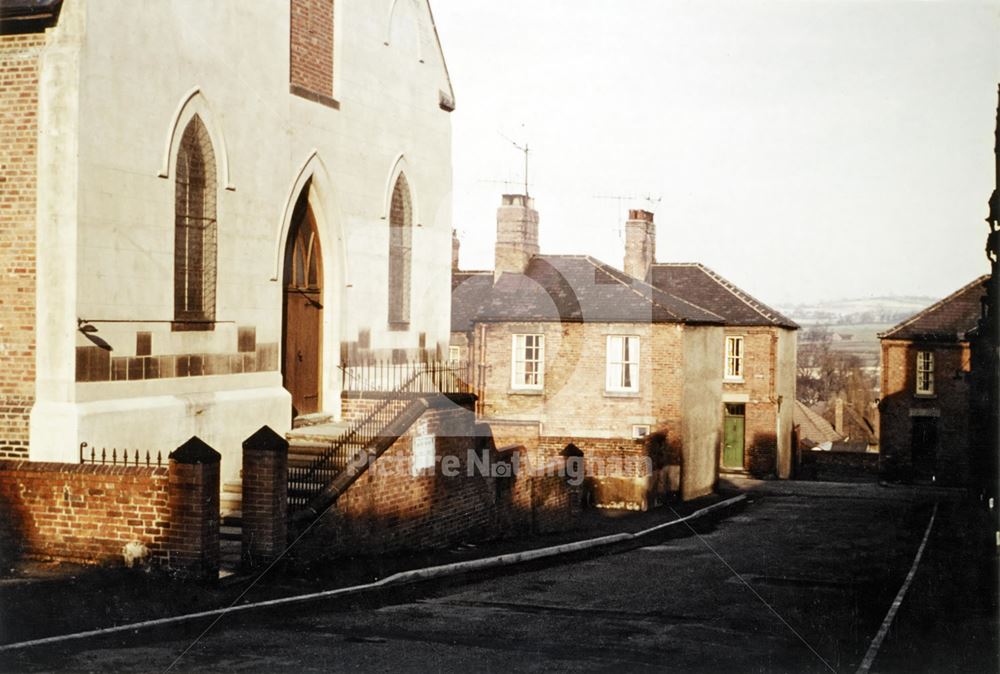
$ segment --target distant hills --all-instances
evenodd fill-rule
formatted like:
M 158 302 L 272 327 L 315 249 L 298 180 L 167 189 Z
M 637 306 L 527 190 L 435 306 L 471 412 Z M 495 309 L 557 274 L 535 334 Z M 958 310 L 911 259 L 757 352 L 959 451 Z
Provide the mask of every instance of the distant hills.
M 776 307 L 783 313 L 803 326 L 826 325 L 832 326 L 843 325 L 893 325 L 911 316 L 937 301 L 939 298 L 920 296 L 891 296 L 833 300 L 814 303 L 786 304 Z

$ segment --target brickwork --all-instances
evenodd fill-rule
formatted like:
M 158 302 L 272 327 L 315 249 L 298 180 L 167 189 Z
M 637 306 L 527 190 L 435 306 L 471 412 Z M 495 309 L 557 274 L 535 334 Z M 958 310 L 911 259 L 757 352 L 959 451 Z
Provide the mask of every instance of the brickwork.
M 971 356 L 969 343 L 921 343 L 904 340 L 883 339 L 882 344 L 882 367 L 880 415 L 880 451 L 882 455 L 881 469 L 889 479 L 907 479 L 912 476 L 913 465 L 911 447 L 914 418 L 927 417 L 937 420 L 936 482 L 947 485 L 964 485 L 970 481 L 969 444 L 968 428 L 970 424 L 968 375 Z M 916 395 L 916 355 L 918 351 L 932 351 L 934 355 L 934 396 Z
M 378 407 L 385 402 L 385 398 L 371 397 L 367 398 L 351 396 L 343 399 L 341 405 L 343 423 L 351 423 L 362 420 L 370 414 Z M 402 399 L 389 401 L 389 408 L 393 414 L 397 414 L 403 410 L 409 404 L 409 400 Z
M 349 554 L 376 554 L 443 547 L 460 542 L 496 538 L 524 528 L 549 531 L 573 525 L 573 497 L 561 495 L 557 483 L 567 490 L 565 478 L 549 475 L 536 477 L 533 473 L 513 476 L 503 469 L 490 475 L 490 468 L 504 463 L 489 438 L 476 438 L 474 413 L 465 409 L 446 406 L 428 410 L 339 498 L 333 508 L 321 519 L 305 548 L 305 554 L 334 557 Z M 413 472 L 414 438 L 433 436 L 436 468 Z M 473 449 L 489 459 L 482 467 L 470 466 L 468 450 Z M 445 457 L 451 462 L 452 475 L 445 474 Z
M 599 505 L 645 508 L 681 489 L 684 423 L 700 424 L 685 397 L 685 372 L 705 364 L 685 362 L 685 327 L 676 324 L 548 323 L 485 324 L 485 364 L 477 383 L 482 415 L 491 424 L 499 445 L 523 444 L 532 461 L 550 461 L 571 442 L 584 452 L 589 477 L 586 498 Z M 639 390 L 634 393 L 611 393 L 605 390 L 607 335 L 635 335 L 639 337 Z M 541 391 L 520 391 L 511 387 L 512 335 L 539 333 L 545 335 L 545 380 Z M 663 445 L 653 453 L 647 445 L 632 438 L 633 426 L 647 426 Z M 644 458 L 650 458 L 654 468 L 643 473 L 633 472 L 645 465 Z M 770 458 L 773 471 L 773 416 Z M 474 335 L 482 340 L 482 327 Z
M 250 566 L 272 561 L 285 549 L 287 534 L 288 442 L 268 427 L 263 427 L 243 443 L 242 486 L 242 560 Z
M 800 467 L 798 472 L 797 479 L 803 479 L 840 482 L 867 481 L 873 481 L 878 472 L 879 466 L 879 454 L 866 452 L 849 452 L 827 451 L 810 449 L 802 451 Z
M 504 272 L 523 273 L 531 257 L 539 253 L 538 236 L 539 214 L 534 208 L 534 200 L 524 195 L 502 195 L 502 203 L 497 212 L 497 221 L 494 270 L 498 273 Z
M 34 401 L 35 361 L 35 286 L 36 278 L 35 243 L 38 77 L 38 55 L 45 42 L 44 34 L 0 35 L 0 358 L 3 364 L 0 368 L 0 458 L 28 458 L 29 411 Z
M 333 97 L 333 57 L 334 21 L 333 0 L 290 0 L 290 82 L 293 86 L 312 93 L 327 97 Z
M 546 435 L 565 435 L 631 437 L 633 425 L 679 428 L 683 405 L 683 329 L 676 325 L 618 324 L 503 323 L 485 325 L 485 381 L 481 385 L 482 416 L 492 418 L 534 420 L 540 421 Z M 607 335 L 638 335 L 640 340 L 639 389 L 636 393 L 610 393 L 605 390 Z M 512 335 L 542 333 L 545 337 L 545 360 L 544 387 L 539 391 L 514 390 L 511 385 Z
M 121 561 L 123 545 L 136 540 L 146 546 L 154 557 L 165 560 L 167 533 L 169 529 L 168 468 L 123 467 L 16 461 L 0 461 L 0 533 L 0 557 L 8 561 L 19 556 L 85 563 Z
M 220 560 L 219 530 L 220 522 L 220 455 L 197 438 L 193 438 L 171 454 L 169 468 L 169 501 L 170 517 L 165 546 L 168 551 L 168 563 L 172 568 L 200 578 L 217 578 Z
M 625 273 L 635 278 L 642 280 L 646 279 L 656 258 L 655 244 L 656 244 L 655 226 L 652 213 L 642 210 L 629 210 L 629 220 L 625 222 L 625 253 L 623 267 Z
M 744 349 L 742 382 L 724 378 L 723 387 L 724 400 L 732 401 L 742 394 L 745 398 L 744 470 L 759 477 L 772 474 L 776 471 L 777 453 L 777 380 L 776 376 L 777 352 L 777 327 L 734 327 L 725 329 L 726 336 L 743 336 Z M 720 354 L 720 368 L 724 357 Z

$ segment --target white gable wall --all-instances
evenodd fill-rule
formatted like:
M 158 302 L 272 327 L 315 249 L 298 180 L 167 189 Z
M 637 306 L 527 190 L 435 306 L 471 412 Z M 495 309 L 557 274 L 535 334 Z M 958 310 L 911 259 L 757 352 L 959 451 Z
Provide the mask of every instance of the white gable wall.
M 336 2 L 333 93 L 340 110 L 289 94 L 289 7 L 287 1 L 130 3 L 80 0 L 65 5 L 50 53 L 44 56 L 40 119 L 64 117 L 76 122 L 49 130 L 39 149 L 39 203 L 51 204 L 39 217 L 39 352 L 38 399 L 32 421 L 32 458 L 71 460 L 80 444 L 171 449 L 195 432 L 224 454 L 223 476 L 235 474 L 239 441 L 265 422 L 284 432 L 290 423 L 288 395 L 281 387 L 280 362 L 265 372 L 76 383 L 75 347 L 92 344 L 76 330 L 75 318 L 89 319 L 117 356 L 135 356 L 136 331 L 152 332 L 152 354 L 236 354 L 237 327 L 254 326 L 257 344 L 281 344 L 283 249 L 290 213 L 302 184 L 312 178 L 310 198 L 320 231 L 324 265 L 324 409 L 338 414 L 340 343 L 356 341 L 361 330 L 369 331 L 372 351 L 415 350 L 422 332 L 430 349 L 448 344 L 451 215 L 450 118 L 439 106 L 439 91 L 450 92 L 426 3 L 404 0 L 390 13 L 392 1 Z M 174 178 L 168 143 L 196 110 L 212 135 L 217 171 L 218 262 L 215 330 L 205 332 L 174 332 L 168 322 L 173 316 Z M 403 167 L 413 195 L 414 217 L 410 330 L 394 332 L 387 330 L 388 202 L 393 176 Z M 418 37 L 406 34 L 405 26 L 420 30 Z M 49 251 L 41 242 L 60 243 Z

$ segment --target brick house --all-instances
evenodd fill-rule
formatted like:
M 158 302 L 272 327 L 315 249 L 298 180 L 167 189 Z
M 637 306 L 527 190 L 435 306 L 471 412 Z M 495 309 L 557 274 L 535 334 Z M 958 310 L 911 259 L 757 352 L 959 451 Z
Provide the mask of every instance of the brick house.
M 625 228 L 625 252 L 623 268 L 630 275 L 645 280 L 658 289 L 711 311 L 725 320 L 725 344 L 716 357 L 724 375 L 722 404 L 724 408 L 723 448 L 720 454 L 720 470 L 761 475 L 775 474 L 783 479 L 791 476 L 792 467 L 797 338 L 798 325 L 702 264 L 694 263 L 656 263 L 656 225 L 652 213 L 631 209 Z
M 947 485 L 964 485 L 969 483 L 975 468 L 975 457 L 970 456 L 970 375 L 971 355 L 968 333 L 975 328 L 980 317 L 989 279 L 988 275 L 978 278 L 954 293 L 879 335 L 881 342 L 881 367 L 880 438 L 882 458 L 881 470 L 887 478 L 935 482 Z
M 76 462 L 79 445 L 169 450 L 195 434 L 221 452 L 223 481 L 239 473 L 240 442 L 264 423 L 283 433 L 294 415 L 315 412 L 341 416 L 341 365 L 346 358 L 436 358 L 449 346 L 448 298 L 451 168 L 450 112 L 455 101 L 427 1 L 382 3 L 293 0 L 289 3 L 125 3 L 109 1 L 7 0 L 0 4 L 0 339 L 0 457 Z
M 664 470 L 666 475 L 618 476 L 618 484 L 598 480 L 596 498 L 611 503 L 648 503 L 662 486 L 676 487 L 685 499 L 710 491 L 720 467 L 789 476 L 795 375 L 795 324 L 700 265 L 655 265 L 652 214 L 633 210 L 627 226 L 625 274 L 587 256 L 540 255 L 537 243 L 538 216 L 529 197 L 505 194 L 497 215 L 496 269 L 484 271 L 452 271 L 452 358 L 474 362 L 480 414 L 489 422 L 498 441 L 521 442 L 546 456 L 572 445 L 588 460 L 593 457 L 646 455 L 653 457 L 654 472 Z M 621 377 L 633 357 L 636 376 L 624 388 Z M 728 431 L 732 445 L 726 454 L 723 441 Z M 750 437 L 745 453 L 738 442 Z
M 652 286 L 719 314 L 725 321 L 725 345 L 717 355 L 723 374 L 724 427 L 720 469 L 759 475 L 777 474 L 781 479 L 790 477 L 792 468 L 797 336 L 797 324 L 753 297 L 705 266 L 697 263 L 653 263 L 650 274 Z

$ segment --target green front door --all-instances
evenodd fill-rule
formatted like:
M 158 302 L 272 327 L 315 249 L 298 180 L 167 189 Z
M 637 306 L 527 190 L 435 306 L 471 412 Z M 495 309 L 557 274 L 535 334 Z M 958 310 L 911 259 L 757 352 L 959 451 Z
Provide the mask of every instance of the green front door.
M 745 419 L 745 406 L 741 404 L 727 404 L 725 405 L 724 426 L 723 466 L 727 468 L 744 469 L 744 441 Z

